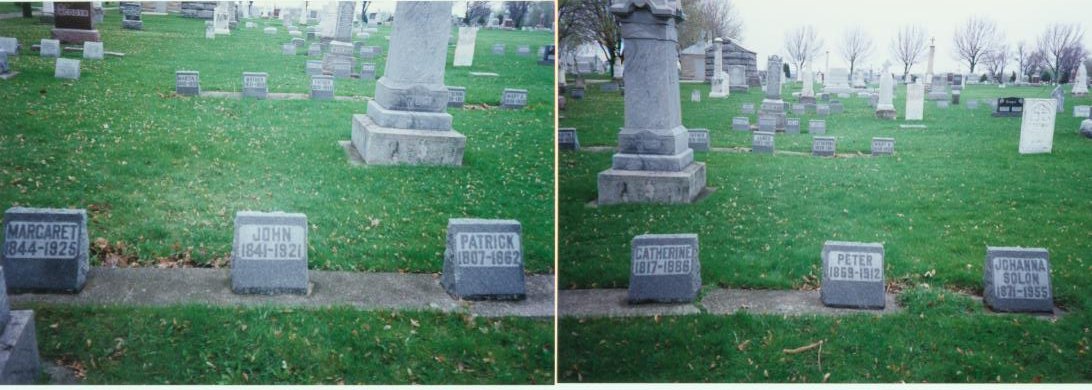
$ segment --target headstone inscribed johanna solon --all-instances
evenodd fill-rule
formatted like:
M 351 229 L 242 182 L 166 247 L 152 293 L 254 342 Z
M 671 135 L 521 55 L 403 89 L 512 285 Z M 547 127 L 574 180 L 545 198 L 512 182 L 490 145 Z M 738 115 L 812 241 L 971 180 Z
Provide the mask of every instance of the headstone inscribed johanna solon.
M 453 66 L 458 67 L 467 67 L 472 66 L 476 41 L 476 36 L 478 31 L 478 27 L 460 27 L 458 31 L 458 39 L 454 59 Z
M 525 107 L 527 104 L 527 100 L 528 94 L 527 90 L 521 89 L 511 89 L 507 88 L 502 92 L 501 103 L 501 108 L 519 109 Z
M 243 72 L 243 86 L 242 97 L 253 97 L 259 99 L 266 99 L 268 92 L 267 82 L 268 74 L 264 72 Z
M 575 128 L 559 128 L 558 133 L 558 146 L 559 150 L 579 150 L 579 142 L 577 133 Z
M 871 141 L 871 156 L 892 155 L 894 152 L 895 146 L 895 142 L 894 138 L 877 137 L 873 137 Z
M 1026 98 L 1024 107 L 1019 144 L 1019 154 L 1050 153 L 1052 149 L 1053 137 L 1056 115 L 1056 99 L 1038 99 Z
M 836 147 L 836 141 L 834 137 L 818 136 L 813 137 L 812 155 L 814 156 L 831 157 L 835 155 Z
M 176 71 L 176 94 L 184 96 L 196 96 L 200 95 L 200 80 L 198 71 Z
M 334 98 L 334 78 L 331 76 L 321 75 L 311 76 L 311 91 L 310 98 L 314 100 L 330 100 Z
M 450 97 L 448 103 L 448 107 L 455 108 L 461 108 L 465 105 L 466 87 L 449 86 L 448 89 L 450 93 Z
M 456 298 L 470 300 L 520 300 L 525 298 L 524 263 L 521 239 L 521 224 L 514 220 L 469 219 L 450 219 L 448 224 L 446 246 L 441 284 L 449 294 Z
M 708 129 L 696 128 L 688 129 L 688 146 L 695 151 L 708 151 L 710 147 L 709 134 Z
M 93 42 L 89 41 L 84 43 L 83 52 L 83 58 L 88 59 L 104 59 L 104 50 L 102 42 Z
M 662 303 L 691 302 L 695 299 L 701 286 L 700 262 L 698 236 L 694 234 L 647 234 L 634 237 L 632 241 L 631 270 L 627 299 L 629 303 L 656 302 Z
M 752 144 L 752 153 L 760 153 L 773 154 L 775 149 L 774 132 L 766 131 L 757 131 L 753 133 Z
M 866 309 L 884 309 L 885 303 L 884 250 L 881 243 L 867 243 L 826 241 L 822 251 L 823 274 L 820 297 L 823 304 L 830 307 L 842 307 Z
M 1041 248 L 987 247 L 984 271 L 984 301 L 993 311 L 1010 312 L 1053 312 L 1053 299 L 1048 250 Z
M 308 258 L 308 228 L 306 215 L 297 213 L 240 211 L 235 215 L 231 268 L 231 283 L 233 292 L 237 294 L 293 294 L 306 295 L 309 289 Z
M 80 60 L 61 58 L 57 58 L 55 66 L 55 78 L 62 79 L 78 80 L 80 77 Z
M 77 292 L 84 287 L 89 266 L 87 220 L 86 210 L 80 209 L 48 209 L 13 207 L 5 212 L 3 224 L 4 238 L 2 257 L 2 266 L 8 288 L 14 290 Z

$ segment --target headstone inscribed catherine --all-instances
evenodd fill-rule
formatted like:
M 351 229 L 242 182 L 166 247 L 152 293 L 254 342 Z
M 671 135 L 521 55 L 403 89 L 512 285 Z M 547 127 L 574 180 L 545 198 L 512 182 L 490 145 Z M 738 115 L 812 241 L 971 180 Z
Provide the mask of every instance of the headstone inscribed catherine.
M 0 259 L 8 289 L 14 290 L 78 292 L 84 287 L 89 266 L 87 220 L 86 210 L 80 209 L 51 209 L 12 207 L 5 212 L 3 221 L 4 241 Z
M 1019 145 L 1019 154 L 1051 153 L 1052 148 L 1056 114 L 1056 108 L 1057 101 L 1053 99 L 1036 99 L 1028 98 L 1024 100 L 1025 108 L 1023 112 Z
M 268 92 L 267 82 L 268 74 L 264 72 L 243 72 L 243 86 L 242 97 L 253 97 L 259 99 L 266 99 Z
M 813 138 L 812 155 L 815 156 L 829 157 L 835 155 L 836 146 L 836 142 L 834 137 L 817 136 Z
M 871 156 L 893 155 L 895 148 L 895 138 L 873 137 L 871 141 Z
M 200 80 L 198 71 L 176 71 L 176 94 L 184 96 L 196 96 L 200 95 Z
M 631 270 L 627 299 L 630 304 L 649 302 L 666 303 L 681 302 L 691 302 L 696 298 L 701 286 L 700 262 L 698 236 L 694 234 L 647 234 L 634 237 L 632 241 Z
M 869 243 L 825 241 L 822 251 L 823 274 L 820 295 L 823 305 L 831 307 L 843 307 L 865 309 L 883 309 L 885 305 L 884 249 L 881 243 Z
M 466 87 L 448 86 L 447 88 L 450 93 L 450 97 L 448 103 L 448 107 L 457 108 L 461 108 L 465 105 Z
M 54 57 L 52 58 L 60 57 L 60 41 L 53 39 L 42 39 L 40 43 L 40 56 L 43 57 Z
M 709 151 L 710 146 L 708 129 L 698 128 L 694 128 L 692 129 L 688 129 L 688 141 L 689 147 L 695 151 Z
M 520 300 L 525 298 L 524 263 L 521 239 L 521 224 L 514 220 L 474 219 L 457 219 L 449 219 L 441 284 L 449 294 L 456 298 L 468 300 Z
M 984 301 L 993 311 L 1010 312 L 1053 312 L 1053 299 L 1048 250 L 1041 248 L 998 247 L 987 247 L 984 271 Z
M 308 232 L 307 217 L 303 214 L 298 213 L 239 211 L 235 215 L 231 268 L 231 281 L 232 291 L 237 294 L 293 294 L 306 295 L 309 289 L 308 258 Z
M 61 58 L 57 58 L 55 66 L 55 78 L 77 80 L 80 78 L 80 60 Z
M 774 132 L 768 131 L 757 131 L 753 133 L 752 144 L 752 152 L 757 153 L 773 154 L 775 149 Z
M 332 76 L 322 75 L 311 76 L 311 91 L 310 98 L 314 100 L 330 100 L 334 98 L 334 79 Z
M 577 133 L 575 128 L 558 128 L 558 146 L 559 150 L 572 150 L 574 151 L 579 150 L 579 142 Z
M 102 42 L 93 42 L 89 41 L 84 43 L 83 52 L 83 58 L 88 59 L 100 59 L 100 60 L 104 58 L 104 50 Z
M 528 92 L 524 89 L 513 89 L 505 88 L 502 94 L 501 101 L 501 108 L 519 109 L 525 107 L 527 104 Z

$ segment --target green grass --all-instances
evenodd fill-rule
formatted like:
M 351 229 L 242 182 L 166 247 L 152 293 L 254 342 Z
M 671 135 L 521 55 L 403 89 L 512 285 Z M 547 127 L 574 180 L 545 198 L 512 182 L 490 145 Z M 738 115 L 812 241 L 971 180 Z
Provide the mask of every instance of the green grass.
M 350 139 L 352 115 L 367 112 L 363 102 L 269 101 L 174 97 L 174 71 L 200 70 L 202 90 L 240 91 L 243 71 L 268 71 L 270 92 L 308 92 L 309 78 L 304 71 L 307 56 L 283 57 L 279 45 L 291 40 L 279 21 L 256 20 L 258 28 L 237 30 L 213 40 L 204 39 L 204 21 L 170 16 L 145 16 L 143 31 L 121 30 L 119 11 L 108 11 L 100 28 L 107 51 L 124 52 L 126 57 L 84 62 L 79 82 L 53 79 L 54 61 L 25 52 L 11 60 L 18 76 L 3 83 L 0 98 L 0 206 L 88 208 L 90 234 L 126 248 L 125 254 L 147 264 L 167 256 L 190 256 L 198 265 L 229 256 L 233 213 L 242 210 L 305 212 L 310 224 L 310 268 L 335 270 L 437 272 L 441 269 L 447 220 L 460 217 L 516 219 L 522 223 L 527 272 L 553 272 L 553 175 L 552 68 L 538 65 L 535 56 L 515 56 L 517 44 L 544 45 L 553 41 L 548 33 L 482 30 L 478 35 L 475 64 L 473 68 L 450 68 L 454 47 L 449 48 L 446 84 L 467 87 L 467 104 L 497 106 L 504 87 L 529 89 L 529 106 L 522 110 L 479 109 L 451 110 L 455 129 L 468 137 L 463 167 L 351 167 L 338 141 Z M 26 48 L 49 36 L 49 27 L 29 19 L 0 20 L 0 36 L 16 36 Z M 376 81 L 336 80 L 337 95 L 372 95 Z M 366 40 L 389 54 L 387 26 Z M 492 43 L 507 42 L 510 54 L 502 57 L 489 54 Z M 496 78 L 468 76 L 470 70 L 500 73 Z M 276 36 L 262 34 L 266 24 L 279 26 Z M 375 59 L 382 76 L 386 56 Z M 65 58 L 80 58 L 78 51 L 64 54 Z
M 36 308 L 38 341 L 42 360 L 80 368 L 87 384 L 398 384 L 409 383 L 478 384 L 482 383 L 545 384 L 553 383 L 553 322 L 517 318 L 487 319 L 423 312 L 362 312 L 348 308 L 301 310 L 266 308 L 237 309 L 191 306 L 159 309 L 141 308 L 68 307 Z

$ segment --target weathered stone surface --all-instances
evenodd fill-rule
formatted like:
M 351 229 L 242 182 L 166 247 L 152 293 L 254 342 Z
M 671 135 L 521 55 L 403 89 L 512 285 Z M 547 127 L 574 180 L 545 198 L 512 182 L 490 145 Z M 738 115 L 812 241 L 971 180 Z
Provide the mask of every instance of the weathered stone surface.
M 524 277 L 524 261 L 521 240 L 521 224 L 517 221 L 513 220 L 449 218 L 444 259 L 444 265 L 441 283 L 448 293 L 455 298 L 467 300 L 523 300 L 526 296 L 526 287 Z
M 1038 99 L 1026 98 L 1025 103 L 1025 108 L 1022 119 L 1019 146 L 1019 154 L 1050 153 L 1052 148 L 1055 123 L 1057 112 L 1055 99 Z
M 268 74 L 264 72 L 243 72 L 243 84 L 242 97 L 251 97 L 259 99 L 265 99 L 268 94 L 267 80 Z
M 1084 105 L 1079 105 L 1074 107 L 1073 117 L 1085 118 L 1088 118 L 1092 117 L 1092 106 Z
M 709 133 L 708 129 L 700 128 L 688 129 L 688 146 L 695 151 L 708 151 L 710 147 Z
M 306 69 L 306 74 L 311 76 L 323 74 L 322 63 L 320 60 L 308 60 L 305 65 Z
M 333 100 L 335 92 L 334 87 L 334 79 L 332 76 L 322 75 L 316 75 L 311 77 L 311 87 L 310 98 L 314 100 Z
M 176 71 L 176 94 L 184 96 L 197 96 L 201 94 L 200 83 L 199 71 Z
M 665 303 L 680 302 L 693 302 L 701 286 L 700 260 L 697 234 L 646 234 L 634 237 L 632 241 L 631 270 L 627 300 L 630 304 L 649 302 Z
M 1018 117 L 1022 116 L 1024 108 L 1024 98 L 1014 97 L 1007 97 L 1003 98 L 999 98 L 990 105 L 994 107 L 994 112 L 991 116 L 998 117 Z
M 895 148 L 895 138 L 873 137 L 871 141 L 871 156 L 893 155 Z
M 643 171 L 612 169 L 600 172 L 598 176 L 598 204 L 605 205 L 620 203 L 690 203 L 697 197 L 704 188 L 706 180 L 706 173 L 705 164 L 700 162 L 692 162 L 681 171 Z
M 308 262 L 308 233 L 307 216 L 298 213 L 239 211 L 235 215 L 231 268 L 232 291 L 237 294 L 261 294 L 265 295 L 288 294 L 306 295 L 309 291 Z
M 51 57 L 55 58 L 60 57 L 60 41 L 55 39 L 42 39 L 40 42 L 40 57 Z
M 1040 248 L 997 247 L 987 247 L 984 270 L 984 302 L 991 310 L 1003 312 L 1053 312 L 1053 298 L 1049 257 L 1048 250 Z
M 119 2 L 119 7 L 122 14 L 122 27 L 126 29 L 142 30 L 143 26 L 143 23 L 141 19 L 142 5 L 138 2 Z
M 822 116 L 829 116 L 831 112 L 830 109 L 830 105 L 828 104 L 817 104 L 816 109 L 816 114 Z
M 809 134 L 816 135 L 824 135 L 826 132 L 826 124 L 825 120 L 809 120 L 808 125 L 808 130 Z
M 0 51 L 6 51 L 9 55 L 14 56 L 19 54 L 19 44 L 17 38 L 9 37 L 0 37 Z
M 813 137 L 812 155 L 814 156 L 831 157 L 835 155 L 836 145 L 836 141 L 834 137 L 818 136 Z
M 83 53 L 83 59 L 98 59 L 100 60 L 104 58 L 104 48 L 102 42 L 84 42 Z
M 0 336 L 0 385 L 37 385 L 41 371 L 41 366 L 36 336 L 36 326 L 33 310 L 18 310 L 11 312 L 11 317 L 4 328 L 0 328 L 3 332 Z
M 374 122 L 368 115 L 353 115 L 352 143 L 367 164 L 382 165 L 406 164 L 413 165 L 461 165 L 466 142 L 466 136 L 451 130 L 419 130 L 415 129 L 383 127 Z
M 51 209 L 12 207 L 5 212 L 3 224 L 4 238 L 3 251 L 0 257 L 8 291 L 79 292 L 85 284 L 89 266 L 87 220 L 86 210 L 80 209 Z
M 455 108 L 461 108 L 465 105 L 466 87 L 448 86 L 448 89 L 450 93 L 450 98 L 448 103 L 448 107 Z
M 81 74 L 80 67 L 80 60 L 61 58 L 57 58 L 55 66 L 55 78 L 62 79 L 78 80 Z
M 801 130 L 801 122 L 799 118 L 786 118 L 786 134 L 800 134 Z
M 1092 138 L 1092 119 L 1086 119 L 1081 121 L 1079 133 L 1084 136 L 1087 138 Z
M 458 38 L 453 64 L 454 67 L 472 67 L 476 42 L 476 36 L 478 31 L 478 27 L 459 27 Z
M 824 305 L 832 307 L 843 307 L 865 309 L 883 309 L 885 304 L 884 248 L 882 244 L 832 241 L 825 241 L 822 251 L 823 274 L 820 298 Z
M 752 103 L 746 103 L 741 105 L 741 112 L 744 114 L 754 114 L 755 112 L 755 105 Z
M 734 117 L 732 121 L 732 126 L 733 130 L 740 131 L 750 131 L 749 117 Z
M 752 153 L 758 153 L 773 154 L 775 149 L 774 140 L 774 132 L 766 131 L 757 131 L 753 133 L 752 142 Z
M 527 105 L 528 93 L 526 89 L 517 89 L 505 88 L 502 93 L 501 100 L 501 107 L 508 109 L 519 109 L 523 108 Z
M 296 55 L 296 50 L 297 46 L 295 44 L 291 43 L 284 43 L 286 44 L 282 44 L 282 54 L 284 55 L 288 55 L 292 56 Z
M 580 146 L 577 132 L 575 128 L 558 128 L 558 146 L 559 150 L 571 150 L 575 151 L 579 150 Z

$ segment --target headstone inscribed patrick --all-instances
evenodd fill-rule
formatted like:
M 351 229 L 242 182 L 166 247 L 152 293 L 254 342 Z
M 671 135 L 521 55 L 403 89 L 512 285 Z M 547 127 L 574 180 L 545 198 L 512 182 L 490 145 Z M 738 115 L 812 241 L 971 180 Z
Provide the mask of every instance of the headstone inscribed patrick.
M 184 96 L 196 96 L 200 95 L 200 80 L 198 71 L 176 71 L 176 94 Z
M 823 304 L 830 307 L 843 307 L 865 309 L 883 309 L 885 305 L 884 249 L 881 243 L 869 243 L 825 241 L 822 251 L 823 274 L 820 298 Z
M 688 141 L 689 147 L 695 151 L 709 151 L 710 146 L 708 129 L 698 128 L 688 129 Z
M 893 155 L 895 148 L 895 138 L 873 137 L 871 141 L 871 156 Z
M 4 241 L 0 259 L 8 289 L 34 291 L 78 292 L 84 287 L 89 266 L 87 220 L 86 210 L 80 209 L 49 209 L 13 207 L 5 212 L 3 221 Z
M 647 234 L 634 237 L 632 241 L 631 270 L 627 299 L 630 304 L 649 302 L 666 303 L 681 302 L 693 302 L 701 286 L 701 280 L 698 236 L 694 234 Z
M 311 76 L 311 89 L 310 98 L 314 100 L 330 100 L 334 98 L 334 79 L 332 76 L 322 75 Z
M 774 132 L 770 131 L 757 131 L 753 133 L 752 144 L 752 153 L 758 153 L 773 154 L 775 147 Z
M 237 294 L 291 294 L 306 295 L 309 289 L 308 256 L 308 228 L 306 215 L 298 213 L 239 211 L 235 215 L 231 268 L 231 279 L 232 291 Z
M 834 137 L 816 136 L 813 139 L 812 156 L 831 157 L 835 155 L 836 145 L 836 141 Z
M 993 311 L 1008 312 L 1053 312 L 1053 299 L 1048 250 L 1041 248 L 998 247 L 987 247 L 984 271 L 984 301 Z
M 521 224 L 514 220 L 474 219 L 450 219 L 448 224 L 446 246 L 441 284 L 452 297 L 468 300 L 523 300 L 526 295 L 524 275 L 524 263 L 521 239 Z
M 243 86 L 242 97 L 253 97 L 259 99 L 266 99 L 268 92 L 267 82 L 268 74 L 264 72 L 243 72 Z
M 1056 114 L 1056 99 L 1036 99 L 1028 98 L 1024 100 L 1025 104 L 1021 126 L 1019 149 L 1019 154 L 1051 153 L 1052 148 Z

